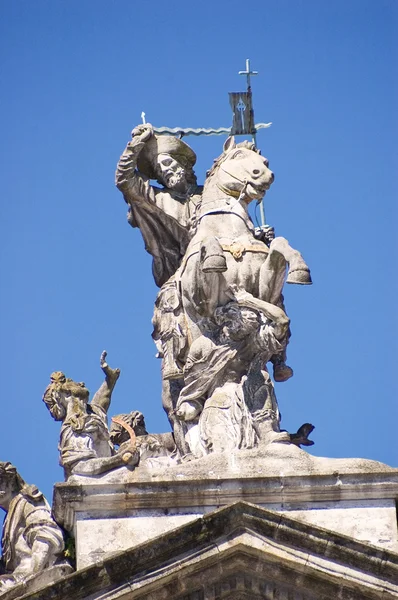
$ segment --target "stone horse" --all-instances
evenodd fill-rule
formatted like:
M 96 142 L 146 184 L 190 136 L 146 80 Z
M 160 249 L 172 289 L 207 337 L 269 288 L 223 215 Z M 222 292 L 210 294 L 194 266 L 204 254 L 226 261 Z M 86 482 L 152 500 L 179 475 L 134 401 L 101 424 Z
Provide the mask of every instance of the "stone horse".
M 276 305 L 281 302 L 281 293 L 288 268 L 287 283 L 306 284 L 312 283 L 309 269 L 300 253 L 291 247 L 284 237 L 276 237 L 269 246 L 255 238 L 253 224 L 248 213 L 248 205 L 254 200 L 260 201 L 273 182 L 274 176 L 268 165 L 267 159 L 261 156 L 252 143 L 246 141 L 238 144 L 231 136 L 224 144 L 223 153 L 214 163 L 208 174 L 204 187 L 201 204 L 198 208 L 195 221 L 196 231 L 192 238 L 178 273 L 179 284 L 191 342 L 201 334 L 198 324 L 203 317 L 212 318 L 216 309 L 234 299 L 234 290 L 245 290 L 257 298 Z

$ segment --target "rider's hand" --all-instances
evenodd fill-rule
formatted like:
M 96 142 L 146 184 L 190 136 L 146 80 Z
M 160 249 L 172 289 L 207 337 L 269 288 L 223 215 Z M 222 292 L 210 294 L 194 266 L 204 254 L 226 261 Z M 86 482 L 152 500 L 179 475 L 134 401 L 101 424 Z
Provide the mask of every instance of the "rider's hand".
M 263 226 L 255 228 L 255 237 L 260 240 L 264 242 L 265 244 L 269 245 L 275 237 L 275 232 L 273 227 L 268 225 L 263 225 Z
M 145 123 L 147 124 L 141 124 L 134 128 L 131 133 L 133 138 L 135 139 L 139 138 L 138 142 L 139 141 L 142 142 L 146 142 L 148 139 L 154 135 L 153 126 L 149 123 Z

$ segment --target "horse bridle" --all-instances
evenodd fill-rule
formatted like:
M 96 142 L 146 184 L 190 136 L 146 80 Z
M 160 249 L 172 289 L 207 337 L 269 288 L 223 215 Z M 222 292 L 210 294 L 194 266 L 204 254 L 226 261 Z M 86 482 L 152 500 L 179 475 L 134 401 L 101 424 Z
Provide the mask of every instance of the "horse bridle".
M 238 177 L 230 172 L 222 166 L 225 161 L 227 157 L 225 157 L 224 160 L 219 163 L 218 168 L 224 171 L 226 174 L 235 179 L 240 183 L 242 183 L 242 188 L 239 194 L 237 195 L 234 193 L 229 193 L 229 195 L 239 198 L 238 202 L 239 201 L 241 200 L 248 184 L 247 178 L 243 180 Z M 228 190 L 216 183 L 217 187 L 219 187 L 219 189 L 225 193 L 228 193 Z
M 233 177 L 234 177 L 243 184 L 242 188 L 239 194 L 240 195 L 236 197 L 232 194 L 230 194 L 224 199 L 228 202 L 231 195 L 236 198 L 235 201 L 227 209 L 223 208 L 218 208 L 207 211 L 201 215 L 197 220 L 198 225 L 202 218 L 208 215 L 215 214 L 233 214 L 237 216 L 246 222 L 242 216 L 235 212 L 233 212 L 233 208 L 244 198 L 245 191 L 248 184 L 247 180 L 243 180 L 243 181 L 229 173 L 224 169 L 222 170 Z M 219 189 L 225 193 L 227 193 L 227 190 L 223 189 L 220 185 L 216 184 Z
M 235 212 L 233 212 L 233 209 L 244 197 L 248 183 L 247 179 L 241 179 L 226 169 L 223 165 L 226 160 L 228 155 L 226 155 L 222 161 L 218 164 L 218 168 L 224 171 L 228 175 L 242 184 L 241 191 L 237 194 L 233 193 L 222 186 L 218 183 L 216 183 L 217 187 L 222 191 L 228 195 L 225 199 L 228 202 L 230 196 L 237 198 L 234 203 L 229 206 L 228 210 L 224 208 L 218 208 L 207 211 L 199 216 L 196 221 L 197 226 L 199 224 L 203 217 L 213 214 L 234 214 L 240 218 L 247 224 L 245 220 L 242 216 Z M 202 207 L 204 206 L 202 203 Z

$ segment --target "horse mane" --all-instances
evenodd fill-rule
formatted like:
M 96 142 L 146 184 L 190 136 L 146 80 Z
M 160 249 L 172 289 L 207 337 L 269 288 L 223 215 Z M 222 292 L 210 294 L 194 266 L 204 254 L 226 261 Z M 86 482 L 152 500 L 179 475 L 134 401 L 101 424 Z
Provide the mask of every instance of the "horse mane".
M 261 151 L 257 149 L 254 143 L 247 140 L 245 140 L 235 145 L 232 149 L 226 152 L 225 151 L 218 157 L 213 161 L 213 165 L 211 167 L 206 173 L 206 178 L 204 184 L 205 187 L 206 185 L 217 170 L 219 166 L 226 158 L 230 153 L 238 148 L 244 148 L 255 152 L 260 155 Z

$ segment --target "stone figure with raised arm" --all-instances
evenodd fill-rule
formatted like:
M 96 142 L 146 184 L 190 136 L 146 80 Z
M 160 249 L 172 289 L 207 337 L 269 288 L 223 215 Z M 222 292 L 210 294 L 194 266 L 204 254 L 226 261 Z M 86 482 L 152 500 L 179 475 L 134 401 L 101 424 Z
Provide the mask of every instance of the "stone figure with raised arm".
M 185 322 L 181 311 L 180 299 L 176 291 L 174 276 L 181 263 L 189 242 L 196 232 L 197 220 L 200 209 L 203 186 L 198 186 L 193 167 L 196 161 L 196 154 L 185 142 L 172 136 L 155 136 L 151 124 L 142 124 L 132 130 L 132 139 L 127 145 L 118 163 L 116 173 L 116 183 L 129 207 L 128 212 L 128 220 L 131 225 L 139 228 L 143 237 L 146 249 L 153 256 L 153 273 L 156 284 L 162 288 L 156 302 L 154 318 L 154 338 L 159 350 L 159 355 L 163 360 L 163 377 L 167 380 L 181 379 L 184 359 L 186 355 L 186 339 Z M 294 373 L 285 363 L 285 356 L 281 354 L 270 358 L 274 366 L 274 377 L 276 381 L 285 381 Z M 272 227 L 267 226 L 253 229 L 253 236 L 269 245 L 275 236 Z M 162 187 L 154 186 L 149 182 L 156 179 Z
M 121 446 L 117 453 L 111 443 L 107 420 L 107 414 L 111 400 L 112 392 L 120 374 L 120 370 L 110 368 L 106 361 L 106 352 L 103 352 L 100 360 L 101 368 L 105 375 L 105 380 L 89 404 L 89 392 L 83 382 L 76 382 L 68 378 L 60 371 L 52 373 L 50 383 L 44 393 L 43 399 L 53 418 L 58 421 L 62 421 L 59 446 L 60 452 L 60 463 L 64 470 L 66 479 L 72 475 L 97 475 L 127 465 L 136 465 L 140 457 L 135 447 L 129 444 Z
M 135 128 L 132 133 L 132 139 L 127 145 L 118 163 L 116 174 L 116 185 L 122 191 L 125 201 L 129 205 L 128 220 L 131 225 L 140 229 L 144 240 L 146 249 L 153 256 L 153 272 L 156 284 L 161 288 L 156 301 L 153 322 L 154 328 L 153 337 L 158 349 L 158 355 L 162 359 L 162 402 L 174 432 L 177 445 L 182 455 L 188 451 L 184 435 L 184 427 L 176 418 L 175 411 L 177 399 L 183 385 L 183 369 L 189 346 L 190 337 L 175 274 L 181 264 L 189 243 L 196 232 L 201 207 L 203 187 L 197 185 L 193 167 L 196 161 L 196 155 L 190 147 L 179 139 L 171 136 L 155 136 L 151 124 L 144 124 Z M 284 381 L 294 373 L 285 363 L 285 350 L 271 357 L 274 367 L 275 381 Z M 274 236 L 272 227 L 256 232 L 252 225 L 252 238 L 259 237 L 269 244 Z M 151 178 L 157 180 L 162 187 L 155 186 L 150 183 Z M 224 215 L 218 214 L 219 221 Z
M 13 586 L 39 574 L 43 571 L 52 568 L 52 575 L 54 579 L 69 573 L 72 569 L 63 559 L 64 542 L 62 531 L 51 516 L 51 510 L 44 496 L 35 486 L 26 484 L 14 466 L 8 462 L 0 462 L 0 506 L 6 513 L 3 529 L 2 544 L 2 556 L 0 560 L 0 596 Z
M 118 163 L 116 173 L 116 184 L 128 206 L 128 223 L 140 229 L 146 249 L 153 257 L 152 269 L 155 282 L 161 289 L 156 300 L 153 336 L 158 349 L 158 356 L 162 359 L 162 402 L 172 427 L 179 450 L 183 455 L 187 450 L 182 425 L 176 420 L 174 411 L 179 392 L 182 386 L 181 380 L 184 357 L 187 351 L 187 336 L 181 302 L 174 276 L 181 263 L 192 234 L 192 228 L 203 188 L 199 186 L 193 168 L 197 158 L 194 152 L 184 141 L 172 136 L 155 136 L 151 124 L 142 124 L 132 130 L 132 139 L 127 145 Z M 150 180 L 156 180 L 160 185 L 152 185 Z
M 151 124 L 142 124 L 132 130 L 132 139 L 127 145 L 118 163 L 116 173 L 116 184 L 128 205 L 128 220 L 131 225 L 139 228 L 143 237 L 146 249 L 153 256 L 153 273 L 156 284 L 160 287 L 175 274 L 185 253 L 190 237 L 190 229 L 197 205 L 200 201 L 202 187 L 198 186 L 193 167 L 196 161 L 196 154 L 184 141 L 172 136 L 155 136 Z M 161 187 L 150 184 L 150 179 L 157 180 Z

